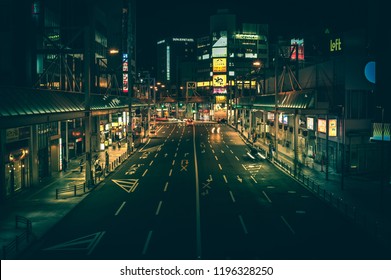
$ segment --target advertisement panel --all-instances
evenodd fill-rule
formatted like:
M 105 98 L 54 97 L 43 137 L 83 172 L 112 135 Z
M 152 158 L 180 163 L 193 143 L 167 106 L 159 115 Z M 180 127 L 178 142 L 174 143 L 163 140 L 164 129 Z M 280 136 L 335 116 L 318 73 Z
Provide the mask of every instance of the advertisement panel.
M 212 51 L 212 57 L 227 57 L 227 48 L 225 47 L 223 48 L 213 48 Z
M 330 119 L 329 122 L 329 136 L 337 136 L 337 120 L 335 119 Z
M 304 40 L 302 39 L 291 39 L 291 60 L 296 60 L 296 54 L 298 58 L 298 60 L 304 60 Z M 298 51 L 297 55 L 296 52 L 296 51 Z
M 307 118 L 307 129 L 310 130 L 314 130 L 314 118 L 308 117 Z
M 317 131 L 322 133 L 326 133 L 326 120 L 324 119 L 318 119 L 318 129 Z
M 227 59 L 225 58 L 214 58 L 213 61 L 213 71 L 214 73 L 219 72 L 226 72 L 227 70 Z
M 222 87 L 226 86 L 227 82 L 226 75 L 213 75 L 213 87 Z

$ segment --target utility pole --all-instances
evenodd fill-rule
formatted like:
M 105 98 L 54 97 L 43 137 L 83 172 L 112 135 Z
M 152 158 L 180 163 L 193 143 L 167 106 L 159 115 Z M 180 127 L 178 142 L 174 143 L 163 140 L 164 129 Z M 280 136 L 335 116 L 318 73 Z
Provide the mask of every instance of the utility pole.
M 127 44 L 128 74 L 128 109 L 129 113 L 128 128 L 128 135 L 127 133 L 128 141 L 128 154 L 132 153 L 134 144 L 133 143 L 132 112 L 132 102 L 133 84 L 132 65 L 131 60 L 133 52 L 133 33 L 132 10 L 133 6 L 132 5 L 132 1 L 128 1 L 128 7 L 127 30 Z
M 84 38 L 84 53 L 83 57 L 84 63 L 84 80 L 85 106 L 85 114 L 84 118 L 85 132 L 85 160 L 86 164 L 85 173 L 85 182 L 87 187 L 91 187 L 93 185 L 91 163 L 91 112 L 90 103 L 91 95 L 91 61 L 92 63 L 91 54 L 91 43 L 92 33 L 91 26 L 95 26 L 93 24 L 92 11 L 94 10 L 87 7 L 91 7 L 90 5 L 86 6 L 87 20 L 87 23 L 85 27 Z M 90 0 L 88 4 L 92 4 Z
M 278 69 L 279 49 L 279 45 L 277 42 L 275 53 L 275 60 L 274 64 L 275 72 L 274 88 L 275 94 L 275 112 L 274 117 L 275 135 L 275 148 L 274 146 L 275 151 L 274 156 L 277 160 L 278 158 Z

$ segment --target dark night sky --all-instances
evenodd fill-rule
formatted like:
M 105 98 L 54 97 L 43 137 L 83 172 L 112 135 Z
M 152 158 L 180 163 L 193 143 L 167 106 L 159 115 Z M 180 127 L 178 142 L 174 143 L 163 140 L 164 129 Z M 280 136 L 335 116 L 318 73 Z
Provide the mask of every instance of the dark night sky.
M 178 2 L 178 0 L 172 1 L 160 1 L 154 2 L 137 0 L 137 61 L 138 67 L 149 68 L 155 63 L 156 55 L 156 42 L 164 38 L 173 36 L 184 37 L 200 37 L 209 34 L 209 17 L 216 13 L 218 9 L 228 9 L 237 16 L 237 23 L 264 23 L 269 24 L 269 34 L 273 40 L 273 36 L 293 33 L 298 35 L 304 30 L 316 27 L 331 27 L 338 26 L 343 29 L 364 26 L 368 23 L 368 13 L 370 7 L 367 0 L 354 1 L 340 0 L 317 1 L 313 0 L 276 0 L 266 1 L 262 0 L 244 1 L 197 0 L 193 3 L 189 1 Z

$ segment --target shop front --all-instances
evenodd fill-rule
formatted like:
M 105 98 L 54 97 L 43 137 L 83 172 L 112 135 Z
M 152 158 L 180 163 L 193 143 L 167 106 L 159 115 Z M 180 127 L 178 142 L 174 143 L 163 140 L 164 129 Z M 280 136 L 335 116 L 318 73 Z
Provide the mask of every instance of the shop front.
M 24 127 L 20 128 L 6 129 L 6 137 L 4 165 L 5 191 L 5 196 L 7 197 L 26 188 L 30 187 L 30 127 Z

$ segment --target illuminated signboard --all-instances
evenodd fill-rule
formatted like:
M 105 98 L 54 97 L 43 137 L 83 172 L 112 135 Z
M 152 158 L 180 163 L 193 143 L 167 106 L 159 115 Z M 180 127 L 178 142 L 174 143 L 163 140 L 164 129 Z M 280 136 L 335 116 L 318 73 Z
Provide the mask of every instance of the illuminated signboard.
M 227 93 L 227 89 L 224 87 L 214 87 L 213 89 L 213 93 L 216 94 L 225 94 Z
M 227 82 L 226 75 L 213 75 L 213 87 L 222 87 L 226 86 Z
M 216 58 L 218 59 L 213 59 L 213 72 L 226 72 L 227 70 L 227 59 L 225 58 Z
M 287 125 L 288 123 L 288 117 L 287 115 L 279 114 L 279 123 L 281 123 Z
M 194 39 L 190 38 L 174 38 L 171 40 L 175 41 L 186 42 L 194 42 Z
M 262 37 L 260 35 L 244 34 L 236 34 L 235 37 L 235 39 L 248 40 L 258 40 Z
M 216 102 L 214 103 L 219 104 L 223 104 L 227 103 L 227 96 L 215 96 L 215 100 Z
M 227 48 L 225 47 L 223 48 L 213 48 L 212 51 L 212 57 L 227 57 Z
M 335 40 L 330 40 L 330 52 L 337 52 L 342 50 L 342 42 L 340 38 L 336 38 Z
M 273 122 L 274 118 L 274 113 L 268 112 L 267 114 L 267 118 L 268 120 L 272 120 Z
M 124 53 L 123 56 L 123 62 L 122 66 L 123 74 L 123 92 L 127 93 L 128 91 L 128 54 Z
M 335 119 L 330 119 L 329 122 L 329 136 L 337 136 L 337 120 Z
M 307 129 L 312 130 L 314 130 L 314 118 L 308 117 L 307 118 Z
M 376 141 L 390 141 L 391 130 L 391 126 L 390 123 L 373 123 L 373 136 L 369 139 Z
M 304 40 L 302 39 L 291 39 L 291 60 L 296 60 L 296 54 L 298 58 L 298 60 L 304 60 Z M 298 51 L 297 55 L 296 52 L 296 51 Z
M 318 119 L 318 132 L 325 133 L 326 133 L 326 120 L 324 119 Z

